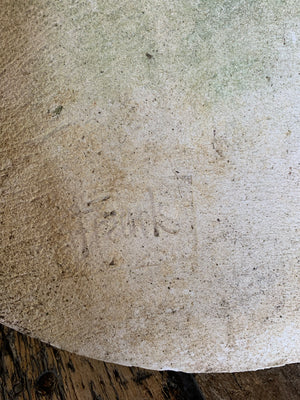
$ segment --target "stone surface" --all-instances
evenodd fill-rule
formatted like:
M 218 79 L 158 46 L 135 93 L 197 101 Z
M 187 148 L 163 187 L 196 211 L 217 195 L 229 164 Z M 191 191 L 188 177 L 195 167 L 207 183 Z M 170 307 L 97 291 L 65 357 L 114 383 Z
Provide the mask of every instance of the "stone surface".
M 2 0 L 0 11 L 1 30 L 0 73 L 1 78 L 0 233 L 0 322 L 67 350 L 108 361 L 151 368 L 206 372 L 237 371 L 275 366 L 300 360 L 299 279 L 299 80 L 299 3 L 293 0 L 233 1 L 71 1 L 50 2 Z

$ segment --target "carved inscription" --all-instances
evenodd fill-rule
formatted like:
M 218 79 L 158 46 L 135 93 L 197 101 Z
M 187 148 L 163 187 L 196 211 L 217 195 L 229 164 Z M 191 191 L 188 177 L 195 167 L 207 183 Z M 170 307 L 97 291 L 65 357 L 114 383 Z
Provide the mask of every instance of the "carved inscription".
M 95 212 L 91 208 L 91 212 L 87 214 L 91 228 L 87 229 L 91 234 L 89 245 L 92 249 L 91 253 L 97 261 L 103 259 L 102 263 L 112 266 L 121 264 L 136 265 L 136 266 L 161 264 L 163 262 L 177 262 L 181 259 L 187 259 L 191 257 L 193 252 L 195 239 L 192 179 L 190 175 L 173 176 L 161 178 L 156 190 L 151 187 L 145 188 L 136 199 L 131 199 L 125 191 L 122 199 L 122 193 L 118 194 L 118 202 L 111 196 L 103 202 L 103 207 Z

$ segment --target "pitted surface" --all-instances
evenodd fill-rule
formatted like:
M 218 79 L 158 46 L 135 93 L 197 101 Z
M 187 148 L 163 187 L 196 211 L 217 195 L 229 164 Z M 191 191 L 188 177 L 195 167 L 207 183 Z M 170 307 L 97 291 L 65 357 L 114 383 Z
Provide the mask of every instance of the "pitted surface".
M 261 368 L 299 361 L 299 101 L 299 13 L 296 1 L 228 2 L 177 1 L 97 1 L 25 2 L 4 0 L 0 10 L 1 32 L 1 56 L 0 255 L 0 310 L 1 322 L 68 350 L 108 361 L 151 368 L 191 371 L 236 371 Z

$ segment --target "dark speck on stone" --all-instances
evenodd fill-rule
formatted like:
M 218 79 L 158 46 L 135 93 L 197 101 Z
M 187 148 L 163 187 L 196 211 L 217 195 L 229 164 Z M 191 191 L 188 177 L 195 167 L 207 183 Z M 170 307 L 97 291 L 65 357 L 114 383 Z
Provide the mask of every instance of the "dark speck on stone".
M 61 113 L 63 109 L 63 107 L 64 106 L 60 105 L 58 106 L 54 109 L 53 114 L 55 116 L 59 116 Z

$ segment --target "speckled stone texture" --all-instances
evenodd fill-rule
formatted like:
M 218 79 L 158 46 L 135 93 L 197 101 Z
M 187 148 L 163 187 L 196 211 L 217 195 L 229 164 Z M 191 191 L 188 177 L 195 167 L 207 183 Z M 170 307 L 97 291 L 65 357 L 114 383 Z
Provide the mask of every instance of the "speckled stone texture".
M 0 15 L 1 42 L 0 59 L 1 126 L 0 151 L 0 322 L 67 350 L 108 361 L 151 368 L 183 370 L 188 372 L 237 371 L 275 366 L 300 361 L 299 274 L 299 216 L 300 9 L 298 0 L 201 0 L 133 0 L 41 1 L 1 0 Z

